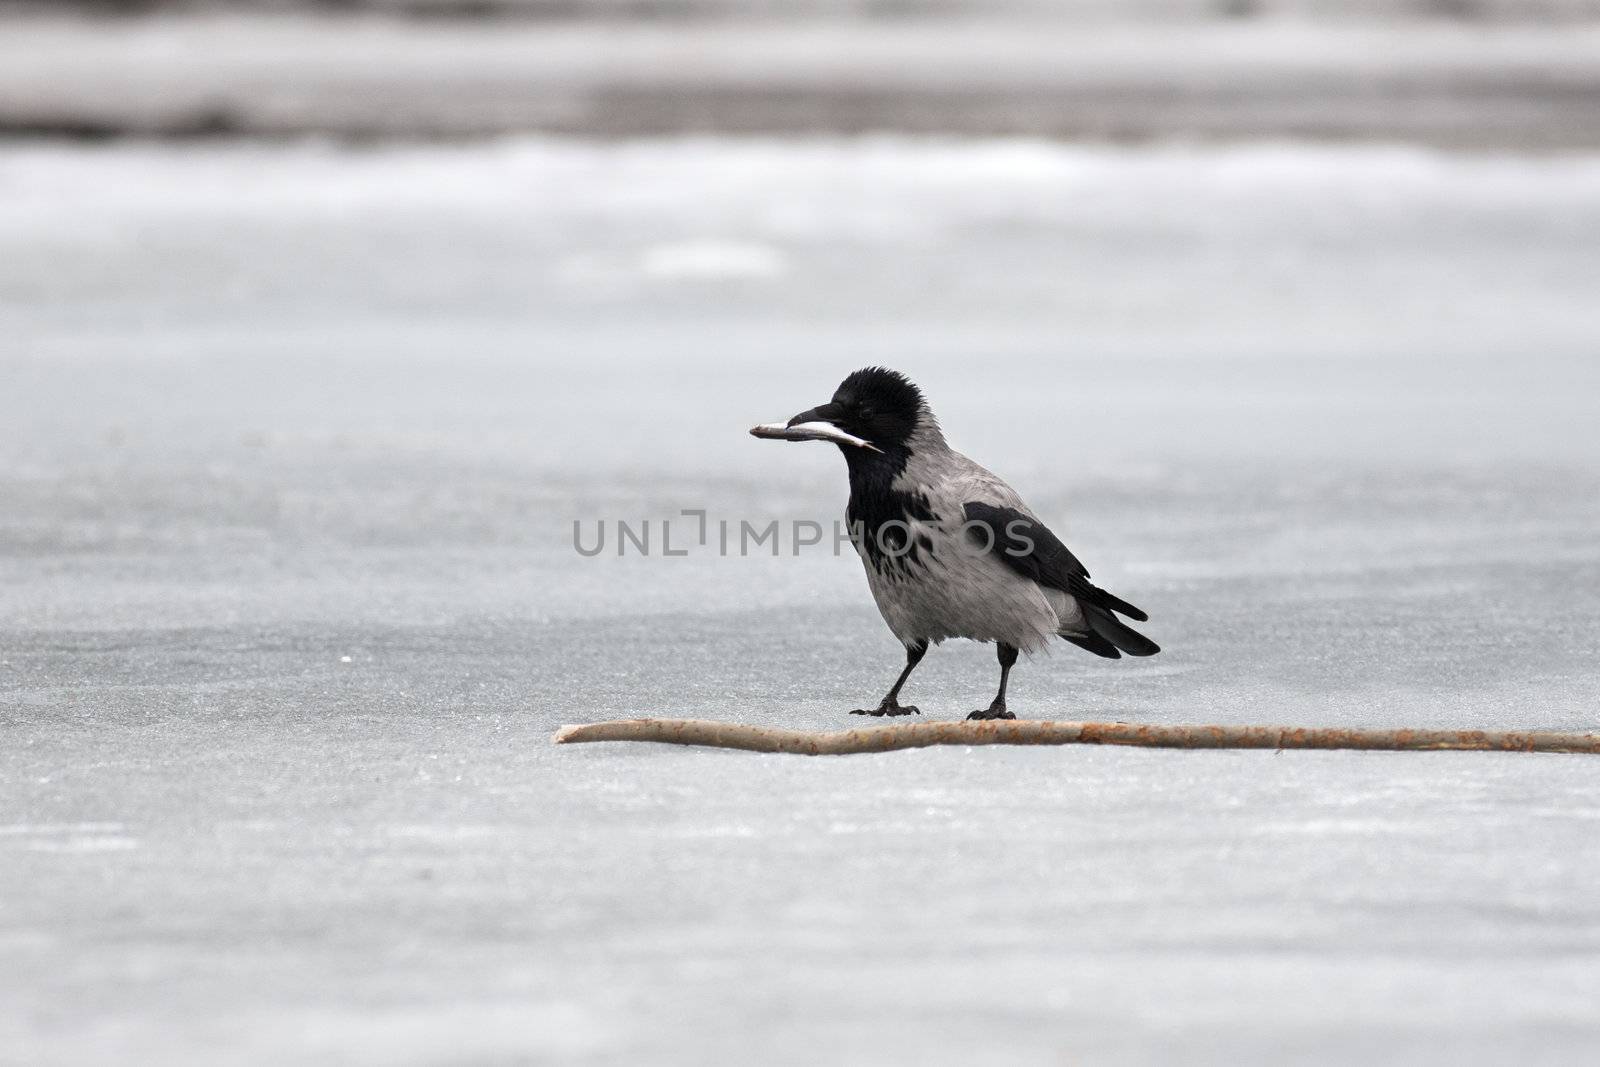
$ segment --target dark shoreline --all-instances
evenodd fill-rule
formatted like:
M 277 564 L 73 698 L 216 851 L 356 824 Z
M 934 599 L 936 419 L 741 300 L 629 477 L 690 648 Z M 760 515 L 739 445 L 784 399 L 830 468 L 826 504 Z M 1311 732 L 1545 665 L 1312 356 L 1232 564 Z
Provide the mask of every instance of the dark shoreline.
M 722 23 L 690 31 L 659 26 L 426 23 L 394 18 L 163 16 L 146 19 L 13 19 L 0 36 L 0 136 L 96 141 L 130 138 L 183 141 L 221 138 L 458 141 L 528 133 L 617 138 L 688 135 L 775 136 L 890 133 L 913 135 L 1014 136 L 1121 143 L 1179 140 L 1394 141 L 1465 150 L 1544 151 L 1600 148 L 1600 27 L 1475 29 L 1419 23 L 1405 26 L 1237 23 L 1163 27 L 924 23 L 914 25 Z

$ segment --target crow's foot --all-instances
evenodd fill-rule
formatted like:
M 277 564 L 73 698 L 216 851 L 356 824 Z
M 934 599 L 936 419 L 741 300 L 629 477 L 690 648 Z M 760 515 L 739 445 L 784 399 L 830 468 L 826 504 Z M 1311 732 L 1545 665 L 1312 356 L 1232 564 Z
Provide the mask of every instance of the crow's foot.
M 968 720 L 995 720 L 999 719 L 1014 720 L 1016 715 L 1008 711 L 1003 701 L 997 701 L 988 708 L 972 712 L 967 716 Z
M 877 717 L 890 716 L 920 715 L 918 707 L 901 705 L 896 702 L 886 701 L 874 709 L 856 709 L 849 713 L 853 715 L 861 715 Z

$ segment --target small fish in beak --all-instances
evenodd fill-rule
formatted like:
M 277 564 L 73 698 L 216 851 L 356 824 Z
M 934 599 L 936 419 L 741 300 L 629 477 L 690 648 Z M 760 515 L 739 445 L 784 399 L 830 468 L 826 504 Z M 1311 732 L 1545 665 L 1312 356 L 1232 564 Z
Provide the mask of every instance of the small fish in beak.
M 821 440 L 843 445 L 849 445 L 881 453 L 881 449 L 864 439 L 840 429 L 829 420 L 829 404 L 800 413 L 785 424 L 764 424 L 754 427 L 749 431 L 752 436 L 764 439 L 796 441 Z

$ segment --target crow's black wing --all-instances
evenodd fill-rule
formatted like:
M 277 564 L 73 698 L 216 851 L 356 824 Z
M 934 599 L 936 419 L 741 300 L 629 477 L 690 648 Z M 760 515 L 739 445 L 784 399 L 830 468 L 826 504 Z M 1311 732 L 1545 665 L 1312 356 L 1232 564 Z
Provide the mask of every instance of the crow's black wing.
M 970 538 L 1018 574 L 1044 586 L 1070 594 L 1079 602 L 1094 634 L 1130 655 L 1150 655 L 1160 650 L 1156 644 L 1113 617 L 1113 611 L 1140 622 L 1149 620 L 1147 613 L 1090 583 L 1088 569 L 1044 524 L 1014 508 L 970 501 L 963 506 Z
M 1018 573 L 1042 585 L 1057 589 L 1139 621 L 1148 621 L 1148 615 L 1138 608 L 1093 585 L 1087 568 L 1044 524 L 1013 508 L 975 502 L 963 505 L 969 531 L 976 542 L 990 544 L 991 552 Z

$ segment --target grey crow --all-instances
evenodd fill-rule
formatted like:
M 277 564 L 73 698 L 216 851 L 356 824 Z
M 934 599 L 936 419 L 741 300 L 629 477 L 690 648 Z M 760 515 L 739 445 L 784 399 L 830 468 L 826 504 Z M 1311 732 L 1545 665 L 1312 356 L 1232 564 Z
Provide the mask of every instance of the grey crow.
M 1001 673 L 998 693 L 987 709 L 971 712 L 968 719 L 1013 719 L 1006 705 L 1006 681 L 1019 652 L 1043 650 L 1055 635 L 1101 657 L 1150 656 L 1160 647 L 1117 617 L 1146 622 L 1147 613 L 1092 584 L 1088 570 L 1001 478 L 949 447 L 920 390 L 901 373 L 871 366 L 847 376 L 828 403 L 796 415 L 785 424 L 758 425 L 750 433 L 763 438 L 830 441 L 838 445 L 847 463 L 851 493 L 845 515 L 874 599 L 887 625 L 906 648 L 906 666 L 878 707 L 851 713 L 888 717 L 919 712 L 897 701 L 904 683 L 932 644 L 956 637 L 997 644 Z

